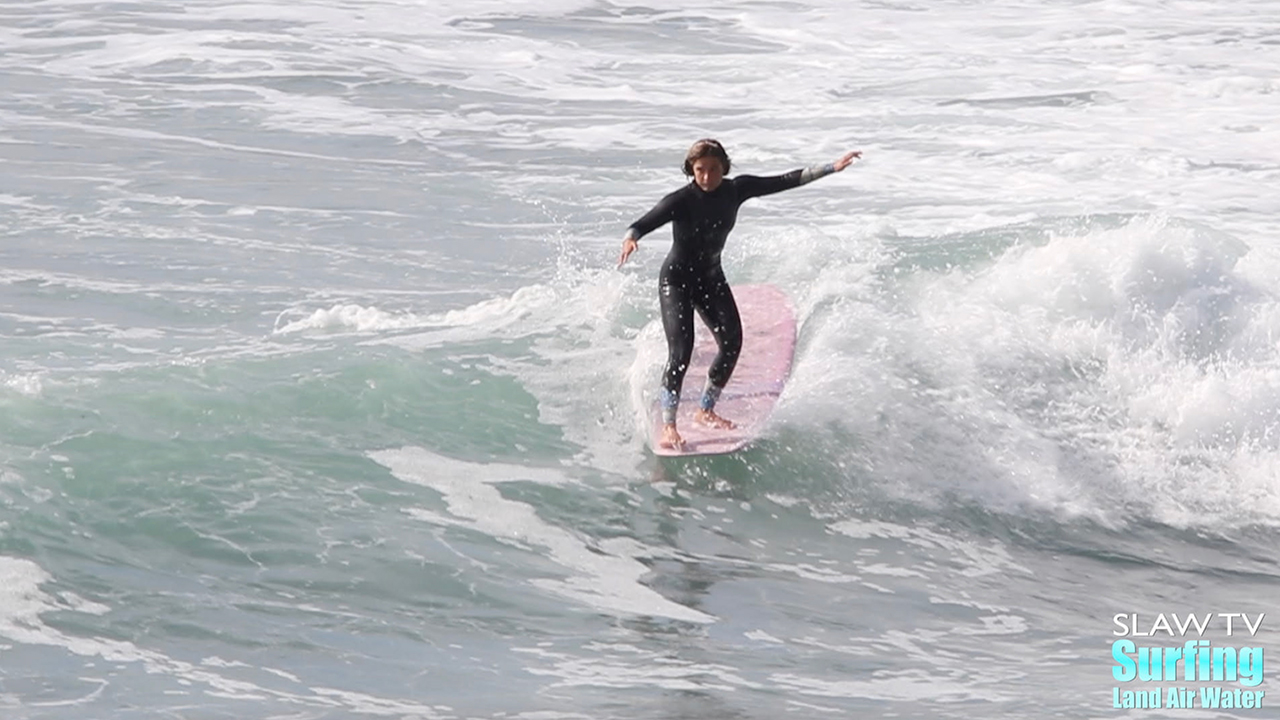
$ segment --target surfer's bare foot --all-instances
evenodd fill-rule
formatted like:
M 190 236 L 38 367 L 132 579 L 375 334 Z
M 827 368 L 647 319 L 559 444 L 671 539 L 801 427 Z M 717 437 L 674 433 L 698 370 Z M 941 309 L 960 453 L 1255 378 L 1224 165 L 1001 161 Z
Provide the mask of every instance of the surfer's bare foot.
M 695 413 L 695 420 L 701 424 L 718 429 L 733 429 L 737 427 L 733 422 L 717 414 L 712 410 L 708 410 L 698 409 Z
M 660 447 L 667 449 L 684 450 L 685 443 L 679 434 L 674 423 L 663 425 L 661 438 L 659 442 Z

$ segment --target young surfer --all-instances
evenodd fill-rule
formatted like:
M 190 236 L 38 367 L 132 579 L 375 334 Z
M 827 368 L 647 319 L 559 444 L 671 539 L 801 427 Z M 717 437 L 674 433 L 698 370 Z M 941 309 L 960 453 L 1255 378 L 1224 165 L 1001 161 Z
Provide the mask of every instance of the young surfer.
M 654 208 L 630 226 L 623 241 L 619 267 L 637 250 L 639 239 L 668 222 L 673 223 L 673 243 L 660 271 L 659 291 L 661 314 L 668 347 L 660 397 L 663 425 L 660 447 L 680 449 L 684 444 L 675 425 L 682 383 L 694 349 L 694 311 L 698 311 L 717 342 L 718 354 L 711 365 L 695 420 L 715 428 L 733 428 L 733 423 L 714 412 L 716 401 L 731 375 L 741 350 L 742 330 L 738 310 L 721 266 L 721 252 L 736 221 L 738 209 L 744 201 L 794 188 L 848 167 L 861 152 L 849 152 L 833 163 L 795 170 L 781 175 L 767 177 L 744 175 L 727 178 L 732 164 L 723 146 L 714 139 L 701 139 L 690 148 L 683 165 L 683 173 L 693 181 L 661 199 Z

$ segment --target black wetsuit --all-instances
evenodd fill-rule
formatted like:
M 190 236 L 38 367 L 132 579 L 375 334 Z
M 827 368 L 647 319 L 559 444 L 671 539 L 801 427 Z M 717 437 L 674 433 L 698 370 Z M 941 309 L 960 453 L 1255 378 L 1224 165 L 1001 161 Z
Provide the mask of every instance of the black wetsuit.
M 660 277 L 660 306 L 669 352 L 663 376 L 663 396 L 664 418 L 674 423 L 674 410 L 692 353 L 694 341 L 693 311 L 697 311 L 713 334 L 718 346 L 718 353 L 710 368 L 708 389 L 703 398 L 703 407 L 709 410 L 732 374 L 741 350 L 742 329 L 737 307 L 721 266 L 721 255 L 729 233 L 734 228 L 739 207 L 747 200 L 797 187 L 835 170 L 830 165 L 789 172 L 783 175 L 764 177 L 745 175 L 724 179 L 714 191 L 704 192 L 694 181 L 666 196 L 650 211 L 630 226 L 627 236 L 638 239 L 668 222 L 673 223 L 673 244 L 662 266 Z

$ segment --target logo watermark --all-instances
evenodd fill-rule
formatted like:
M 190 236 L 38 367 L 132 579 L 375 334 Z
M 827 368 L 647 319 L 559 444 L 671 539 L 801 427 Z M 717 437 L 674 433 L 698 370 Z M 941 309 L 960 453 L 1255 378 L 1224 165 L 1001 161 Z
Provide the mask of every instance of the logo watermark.
M 1266 692 L 1257 688 L 1264 680 L 1264 649 L 1254 641 L 1265 619 L 1265 612 L 1253 616 L 1239 612 L 1210 612 L 1201 614 L 1160 613 L 1152 618 L 1134 613 L 1119 613 L 1113 616 L 1116 640 L 1112 641 L 1113 679 L 1126 685 L 1112 687 L 1112 707 L 1127 709 L 1255 709 L 1264 707 Z M 1227 643 L 1216 643 L 1203 636 L 1215 629 L 1227 638 Z M 1182 644 L 1159 644 L 1155 638 L 1184 639 Z M 1207 685 L 1203 683 L 1218 683 L 1227 685 Z M 1197 639 L 1185 639 L 1194 634 Z

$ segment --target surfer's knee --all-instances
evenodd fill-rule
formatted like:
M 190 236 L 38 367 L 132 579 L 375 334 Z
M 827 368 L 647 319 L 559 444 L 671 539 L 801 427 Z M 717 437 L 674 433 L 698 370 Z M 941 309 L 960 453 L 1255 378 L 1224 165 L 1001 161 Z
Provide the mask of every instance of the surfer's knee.
M 726 337 L 719 345 L 719 353 L 726 361 L 738 358 L 742 350 L 742 336 L 739 332 L 738 334 Z
M 743 338 L 740 331 L 727 339 L 722 349 L 723 352 L 736 356 L 741 353 L 743 342 Z

